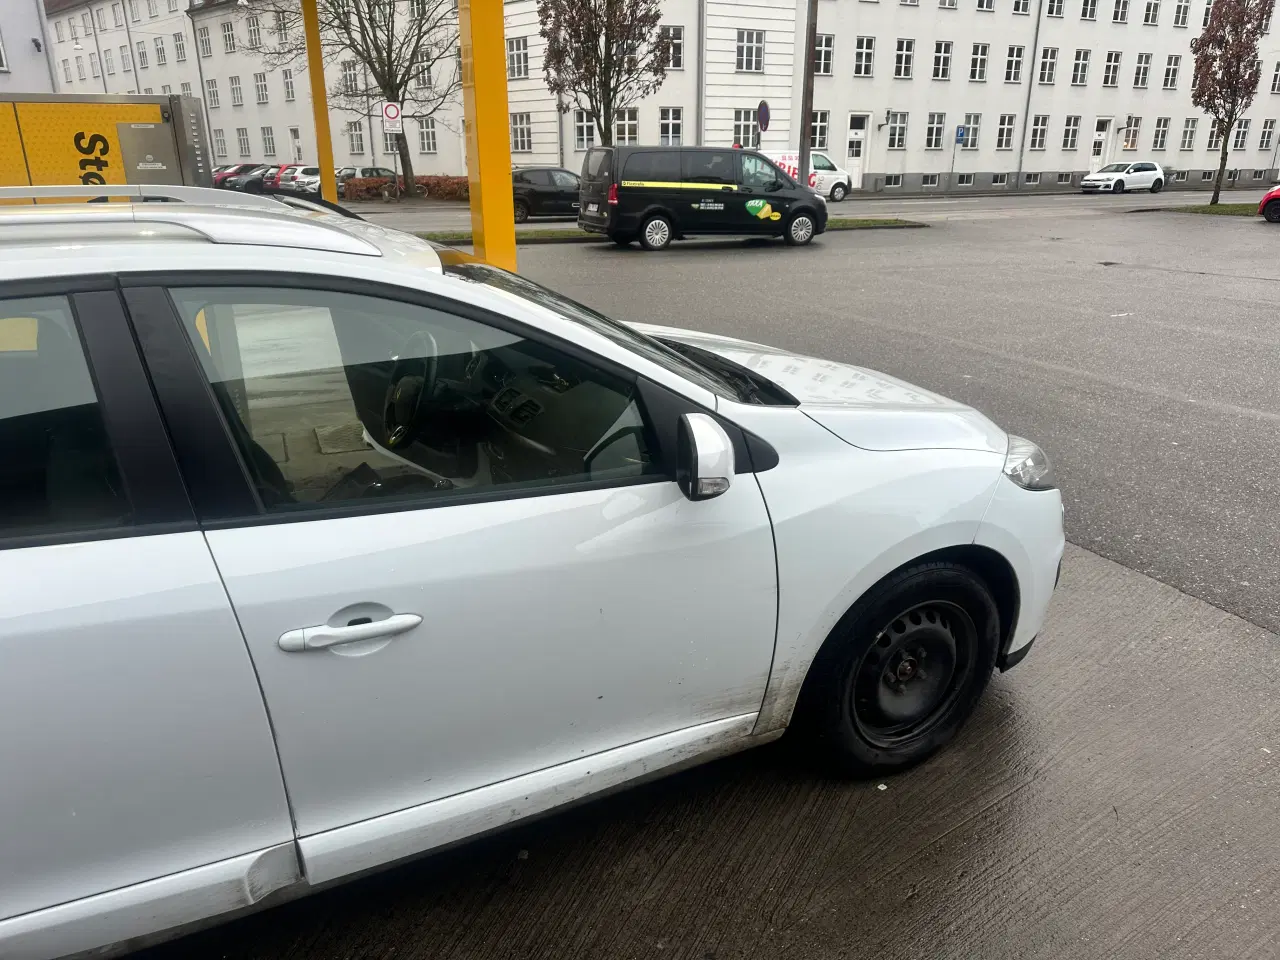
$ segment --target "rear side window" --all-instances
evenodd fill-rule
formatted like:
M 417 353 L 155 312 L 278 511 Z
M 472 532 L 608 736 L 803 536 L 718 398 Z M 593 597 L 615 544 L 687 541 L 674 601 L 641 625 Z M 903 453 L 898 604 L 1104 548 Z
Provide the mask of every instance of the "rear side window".
M 612 150 L 596 148 L 588 151 L 584 159 L 582 173 L 583 178 L 595 180 L 609 178 L 611 167 Z
M 114 527 L 129 524 L 131 511 L 108 440 L 95 387 L 90 375 L 71 306 L 65 296 L 0 300 L 0 539 L 84 528 Z
M 637 152 L 628 157 L 621 177 L 622 181 L 677 182 L 681 179 L 680 156 L 678 150 Z
M 544 170 L 529 170 L 523 172 L 523 182 L 541 186 L 550 186 L 550 178 L 548 172 Z
M 698 151 L 685 151 L 683 161 L 684 179 L 689 182 L 731 184 L 736 183 L 736 158 L 739 152 L 731 151 Z

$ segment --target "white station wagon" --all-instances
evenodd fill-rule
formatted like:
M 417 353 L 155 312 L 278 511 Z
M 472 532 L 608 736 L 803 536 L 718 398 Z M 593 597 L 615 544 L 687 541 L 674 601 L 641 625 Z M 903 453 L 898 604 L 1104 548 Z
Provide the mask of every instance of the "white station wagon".
M 1054 590 L 1064 544 L 1061 500 L 1043 452 L 967 407 L 879 373 L 720 337 L 621 325 L 526 280 L 392 230 L 271 200 L 167 187 L 44 188 L 72 197 L 131 194 L 134 202 L 0 206 L 0 801 L 0 956 L 13 960 L 123 951 L 209 919 L 259 907 L 648 777 L 778 738 L 790 727 L 840 773 L 882 776 L 920 761 L 951 738 L 971 713 L 994 668 L 1007 669 L 1027 655 Z M 43 192 L 9 187 L 0 200 Z M 152 193 L 188 202 L 139 202 Z

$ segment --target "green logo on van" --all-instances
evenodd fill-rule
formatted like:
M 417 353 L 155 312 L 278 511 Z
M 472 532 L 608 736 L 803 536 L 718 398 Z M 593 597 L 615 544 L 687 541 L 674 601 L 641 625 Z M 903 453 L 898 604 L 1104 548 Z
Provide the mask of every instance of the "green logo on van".
M 779 220 L 782 214 L 773 210 L 769 202 L 762 199 L 753 199 L 746 202 L 746 208 L 749 213 L 760 219 Z

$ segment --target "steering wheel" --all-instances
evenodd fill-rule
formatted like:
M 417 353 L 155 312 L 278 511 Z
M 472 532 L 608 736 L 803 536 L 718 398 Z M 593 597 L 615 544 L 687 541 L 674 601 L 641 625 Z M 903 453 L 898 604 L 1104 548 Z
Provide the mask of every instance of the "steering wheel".
M 438 347 L 435 339 L 429 331 L 420 330 L 414 332 L 407 340 L 392 368 L 384 403 L 383 426 L 386 445 L 390 448 L 402 447 L 411 442 L 416 433 L 424 399 L 434 396 L 438 373 Z

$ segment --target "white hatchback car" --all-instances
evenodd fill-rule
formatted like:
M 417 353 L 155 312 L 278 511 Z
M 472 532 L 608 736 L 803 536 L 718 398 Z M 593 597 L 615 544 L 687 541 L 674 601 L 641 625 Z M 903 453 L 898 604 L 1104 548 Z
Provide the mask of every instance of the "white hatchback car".
M 624 326 L 521 278 L 383 227 L 265 199 L 169 188 L 90 188 L 66 194 L 160 193 L 195 203 L 56 204 L 0 207 L 0 691 L 0 956 L 13 960 L 118 952 L 216 917 L 262 906 L 639 780 L 777 738 L 792 724 L 838 771 L 888 774 L 926 758 L 965 723 L 993 671 L 1021 661 L 1041 627 L 1063 556 L 1062 505 L 1044 454 L 964 405 L 872 371 L 715 336 Z
M 1081 183 L 1082 192 L 1086 193 L 1103 191 L 1121 193 L 1132 190 L 1148 190 L 1152 193 L 1158 193 L 1166 186 L 1167 178 L 1165 172 L 1159 164 L 1149 161 L 1114 163 L 1106 165 L 1096 172 L 1083 177 Z

